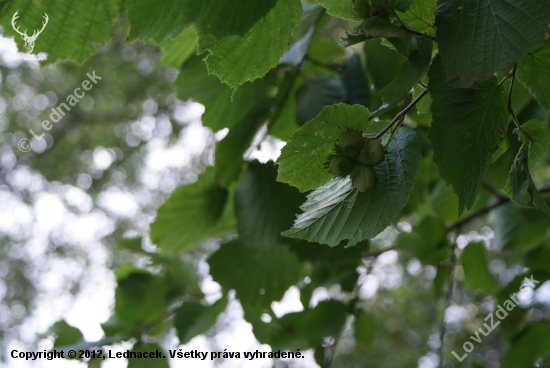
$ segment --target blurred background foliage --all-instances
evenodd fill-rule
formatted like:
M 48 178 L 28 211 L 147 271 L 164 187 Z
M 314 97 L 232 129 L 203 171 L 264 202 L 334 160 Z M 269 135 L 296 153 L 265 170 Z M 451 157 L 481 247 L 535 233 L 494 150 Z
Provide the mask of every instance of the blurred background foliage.
M 322 8 L 309 5 L 295 33 L 291 49 L 264 78 L 240 86 L 236 91 L 208 73 L 202 56 L 195 55 L 196 37 L 192 31 L 183 31 L 177 48 L 170 38 L 159 46 L 139 41 L 128 42 L 129 21 L 124 17 L 117 21 L 112 38 L 82 65 L 63 61 L 40 68 L 37 63 L 13 62 L 14 43 L 4 38 L 0 64 L 0 343 L 4 358 L 11 349 L 36 350 L 67 346 L 89 347 L 99 345 L 150 351 L 183 346 L 218 352 L 271 349 L 307 350 L 307 360 L 279 359 L 254 365 L 276 367 L 438 367 L 441 327 L 444 312 L 446 367 L 498 367 L 511 345 L 518 356 L 537 359 L 535 367 L 549 364 L 547 339 L 527 339 L 538 348 L 522 345 L 522 336 L 543 336 L 549 318 L 550 287 L 522 293 L 521 304 L 496 330 L 477 344 L 473 353 L 461 364 L 450 355 L 464 344 L 496 306 L 519 289 L 521 278 L 534 273 L 541 284 L 550 277 L 550 220 L 537 210 L 525 209 L 509 203 L 463 224 L 458 217 L 458 198 L 440 177 L 428 138 L 431 116 L 428 99 L 406 115 L 405 124 L 415 129 L 422 141 L 423 157 L 411 198 L 400 217 L 377 238 L 346 249 L 284 238 L 278 234 L 289 228 L 304 198 L 297 190 L 275 181 L 275 160 L 282 145 L 298 127 L 318 115 L 325 106 L 338 103 L 359 104 L 373 111 L 382 105 L 380 90 L 392 82 L 405 58 L 378 38 L 346 48 L 338 43 L 353 24 L 326 14 Z M 490 166 L 475 206 L 463 218 L 501 199 L 508 172 L 520 145 L 511 125 L 508 131 L 509 150 Z M 102 79 L 41 141 L 33 140 L 33 150 L 26 153 L 18 149 L 20 139 L 31 138 L 29 129 L 40 134 L 51 108 L 58 105 L 94 70 Z M 514 89 L 513 106 L 521 123 L 538 118 L 548 126 L 549 116 L 519 82 Z M 532 173 L 536 184 L 550 183 L 550 156 L 547 151 Z M 448 245 L 455 244 L 461 257 L 453 276 L 453 287 L 446 298 L 453 256 Z M 411 96 L 380 115 L 380 120 L 390 119 L 413 99 Z M 196 221 L 196 233 L 171 234 L 172 228 Z M 172 192 L 181 205 L 167 205 L 157 211 L 161 221 L 151 227 L 158 208 Z M 227 178 L 209 168 L 214 162 L 227 162 Z M 214 145 L 233 133 L 240 145 Z M 214 219 L 201 219 L 187 208 L 199 208 Z M 223 367 L 240 366 L 237 360 L 212 363 Z M 276 208 L 268 214 L 256 209 L 258 203 Z M 228 185 L 212 185 L 212 177 Z M 238 185 L 234 180 L 247 166 Z M 459 230 L 459 236 L 449 235 L 448 230 Z

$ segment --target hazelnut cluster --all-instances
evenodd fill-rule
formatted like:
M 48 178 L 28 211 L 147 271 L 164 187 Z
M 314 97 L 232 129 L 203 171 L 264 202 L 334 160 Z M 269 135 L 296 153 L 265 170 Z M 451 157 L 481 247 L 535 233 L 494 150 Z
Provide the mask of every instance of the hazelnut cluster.
M 335 177 L 343 178 L 349 175 L 355 188 L 362 192 L 366 192 L 372 190 L 376 182 L 375 170 L 371 167 L 381 161 L 385 153 L 382 144 L 377 139 L 366 139 L 358 130 L 348 130 L 342 134 L 337 145 L 335 147 L 335 154 L 328 157 L 328 168 L 331 174 Z

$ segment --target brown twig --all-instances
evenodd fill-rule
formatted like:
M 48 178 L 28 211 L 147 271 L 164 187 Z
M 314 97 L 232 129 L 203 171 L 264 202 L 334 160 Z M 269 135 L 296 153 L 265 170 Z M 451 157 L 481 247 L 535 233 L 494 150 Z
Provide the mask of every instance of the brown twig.
M 402 118 L 404 118 L 407 113 L 428 93 L 428 89 L 424 89 L 414 100 L 394 117 L 387 126 L 382 129 L 375 137 L 375 140 L 379 138 L 390 129 L 395 124 Z
M 447 231 L 452 231 L 461 227 L 467 223 L 477 218 L 486 214 L 490 211 L 498 207 L 511 201 L 509 197 L 502 196 L 493 202 L 478 210 L 468 215 L 454 223 L 448 225 L 446 228 Z M 545 185 L 538 188 L 538 192 L 541 193 L 550 192 L 550 183 Z

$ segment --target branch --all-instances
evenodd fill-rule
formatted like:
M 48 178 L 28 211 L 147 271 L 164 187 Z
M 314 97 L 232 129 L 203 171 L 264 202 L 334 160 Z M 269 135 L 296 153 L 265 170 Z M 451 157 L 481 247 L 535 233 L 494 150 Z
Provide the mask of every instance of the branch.
M 439 368 L 443 368 L 443 350 L 444 338 L 446 330 L 445 317 L 445 313 L 450 303 L 454 287 L 454 272 L 456 265 L 456 251 L 455 253 L 456 245 L 456 238 L 455 242 L 451 248 L 451 252 L 450 267 L 451 267 L 449 279 L 445 297 L 443 312 L 441 323 L 440 332 L 440 345 L 438 349 L 439 361 Z M 458 233 L 457 236 L 458 239 Z
M 393 245 L 395 246 L 390 246 L 390 247 L 375 251 L 371 252 L 365 252 L 361 254 L 361 258 L 376 257 L 388 251 L 395 250 L 397 250 L 397 246 Z
M 394 117 L 395 118 L 375 136 L 375 140 L 379 138 L 385 133 L 395 124 L 409 112 L 428 92 L 428 89 L 424 89 L 412 102 Z
M 474 212 L 466 216 L 460 220 L 447 226 L 446 229 L 448 232 L 453 230 L 458 229 L 467 223 L 477 218 L 486 214 L 490 211 L 498 207 L 511 201 L 510 197 L 500 196 L 497 200 Z M 546 184 L 537 189 L 539 193 L 544 193 L 550 191 L 550 184 Z

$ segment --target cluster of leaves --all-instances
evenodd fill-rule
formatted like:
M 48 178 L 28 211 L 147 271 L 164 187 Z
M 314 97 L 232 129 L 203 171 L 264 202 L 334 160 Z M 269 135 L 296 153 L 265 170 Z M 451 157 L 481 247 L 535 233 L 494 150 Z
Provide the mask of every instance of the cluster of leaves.
M 549 177 L 543 166 L 550 137 L 544 118 L 550 106 L 550 45 L 547 41 L 550 21 L 550 0 L 353 0 L 318 0 L 321 6 L 303 5 L 297 0 L 241 1 L 167 1 L 160 5 L 151 0 L 134 0 L 129 2 L 99 2 L 94 12 L 85 11 L 83 4 L 13 1 L 0 9 L 1 24 L 5 24 L 16 9 L 29 25 L 38 24 L 44 11 L 50 15 L 50 23 L 35 48 L 49 53 L 48 63 L 68 58 L 80 63 L 94 53 L 93 43 L 107 41 L 112 22 L 126 11 L 130 25 L 129 40 L 144 40 L 160 45 L 163 63 L 181 69 L 174 83 L 182 100 L 192 99 L 204 105 L 203 125 L 215 131 L 228 128 L 228 134 L 216 144 L 215 161 L 193 184 L 177 188 L 162 206 L 150 228 L 150 239 L 159 249 L 155 254 L 141 250 L 141 240 L 133 240 L 133 250 L 157 262 L 163 272 L 155 273 L 130 267 L 119 269 L 114 317 L 104 327 L 107 337 L 145 341 L 142 335 L 157 336 L 168 323 L 175 327 L 182 344 L 209 329 L 226 306 L 229 290 L 234 290 L 257 339 L 275 349 L 315 349 L 318 364 L 330 366 L 333 355 L 323 353 L 323 338 L 338 335 L 345 328 L 346 315 L 354 315 L 356 337 L 366 340 L 373 327 L 371 316 L 358 297 L 357 269 L 370 241 L 391 225 L 407 218 L 415 225 L 411 232 L 398 235 L 397 249 L 437 269 L 437 291 L 456 266 L 456 243 L 449 244 L 449 231 L 456 236 L 490 211 L 498 252 L 510 251 L 543 280 L 548 279 L 547 243 L 550 209 L 543 195 L 550 187 L 536 184 Z M 348 179 L 333 179 L 323 165 L 341 134 L 350 128 L 381 139 L 388 148 L 383 160 L 374 167 L 378 181 L 375 189 L 367 193 L 356 192 Z M 502 366 L 529 366 L 549 352 L 546 340 L 526 344 L 547 331 L 543 323 L 528 325 L 526 309 L 518 309 L 518 316 L 505 320 L 503 331 L 512 344 Z M 465 286 L 472 292 L 491 294 L 504 300 L 522 276 L 501 289 L 489 271 L 485 246 L 472 242 L 460 254 Z M 212 278 L 222 286 L 223 297 L 212 305 L 205 302 L 191 267 L 178 262 L 208 239 L 222 239 L 220 247 L 207 258 Z M 276 164 L 244 159 L 256 137 L 266 133 L 287 142 Z M 298 286 L 304 310 L 277 318 L 270 307 L 292 286 Z M 310 305 L 314 289 L 340 284 L 345 297 Z M 330 36 L 342 26 L 348 31 L 340 46 Z M 354 55 L 345 57 L 344 44 Z M 82 10 L 82 18 L 69 16 Z

